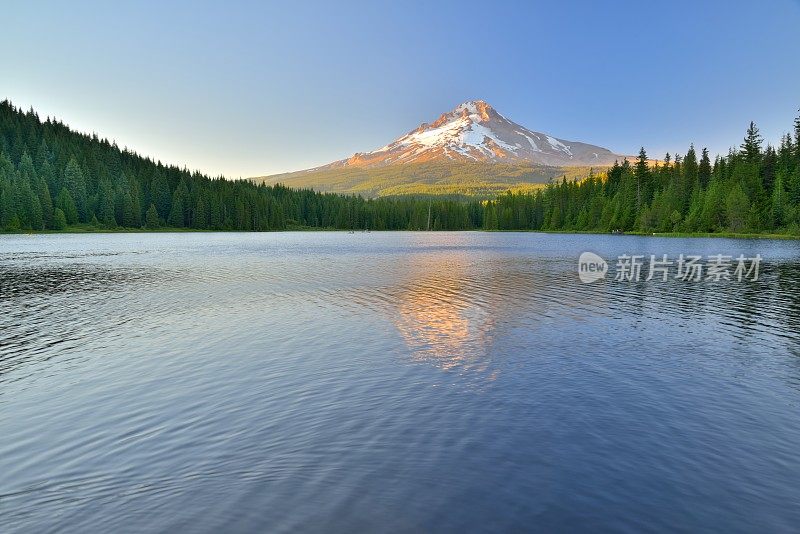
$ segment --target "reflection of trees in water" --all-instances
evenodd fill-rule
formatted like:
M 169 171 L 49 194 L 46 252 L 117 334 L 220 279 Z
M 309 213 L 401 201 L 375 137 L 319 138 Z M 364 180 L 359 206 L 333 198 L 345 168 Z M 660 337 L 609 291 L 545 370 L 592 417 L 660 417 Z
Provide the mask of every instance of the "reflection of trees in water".
M 800 262 L 784 262 L 767 268 L 772 269 L 777 273 L 776 281 L 774 285 L 776 292 L 784 297 L 786 306 L 794 325 L 797 325 L 800 313 Z
M 785 326 L 787 337 L 791 339 L 791 350 L 793 355 L 797 357 L 795 369 L 800 373 L 800 262 L 792 261 L 775 265 L 776 279 L 773 283 L 773 292 L 781 297 L 777 299 L 770 299 L 771 304 L 777 308 L 774 312 L 778 319 L 782 321 Z M 796 377 L 796 381 L 800 386 L 800 377 Z
M 413 359 L 431 362 L 445 370 L 457 368 L 478 372 L 489 372 L 494 340 L 501 337 L 514 328 L 523 328 L 533 333 L 544 319 L 558 320 L 564 317 L 580 320 L 586 310 L 599 310 L 607 297 L 585 285 L 582 291 L 575 291 L 570 286 L 570 277 L 576 278 L 572 263 L 545 259 L 487 258 L 476 260 L 474 256 L 448 253 L 431 255 L 414 255 L 404 258 L 398 270 L 405 273 L 405 278 L 390 289 L 393 306 L 386 310 L 409 348 Z
M 642 316 L 682 322 L 686 324 L 703 324 L 727 331 L 735 337 L 745 341 L 754 339 L 753 335 L 758 334 L 758 341 L 765 340 L 775 342 L 776 338 L 796 344 L 798 340 L 796 331 L 800 321 L 800 273 L 797 262 L 762 263 L 758 280 L 742 280 L 687 282 L 671 279 L 666 282 L 654 281 L 631 284 L 630 292 L 638 292 L 638 308 Z
M 45 266 L 33 266 L 11 267 L 0 265 L 0 302 L 13 298 L 42 296 L 70 292 L 108 290 L 123 286 L 127 289 L 132 283 L 146 283 L 153 280 L 155 273 L 142 269 L 124 268 L 111 268 L 93 265 Z
M 473 256 L 443 253 L 432 255 L 413 255 L 402 259 L 398 270 L 405 273 L 405 278 L 389 289 L 391 305 L 386 310 L 410 350 L 412 359 L 431 362 L 446 370 L 457 368 L 480 372 L 490 371 L 494 339 L 508 341 L 510 329 L 519 328 L 534 335 L 538 328 L 563 328 L 566 336 L 578 321 L 616 317 L 648 323 L 691 327 L 675 342 L 688 341 L 695 335 L 721 336 L 754 350 L 785 350 L 799 355 L 800 297 L 800 271 L 798 263 L 763 264 L 759 281 L 687 282 L 673 279 L 632 282 L 604 281 L 585 285 L 578 281 L 574 264 L 561 259 L 508 257 L 477 259 Z
M 164 281 L 164 274 L 151 270 L 90 265 L 0 265 L 0 377 L 30 361 L 46 361 L 70 349 L 81 347 L 84 330 L 91 328 L 96 330 L 102 324 L 110 323 L 109 329 L 127 320 L 122 318 L 117 322 L 105 320 L 116 314 L 123 318 L 128 309 L 115 309 L 116 304 L 111 299 L 117 294 L 133 291 L 137 288 Z

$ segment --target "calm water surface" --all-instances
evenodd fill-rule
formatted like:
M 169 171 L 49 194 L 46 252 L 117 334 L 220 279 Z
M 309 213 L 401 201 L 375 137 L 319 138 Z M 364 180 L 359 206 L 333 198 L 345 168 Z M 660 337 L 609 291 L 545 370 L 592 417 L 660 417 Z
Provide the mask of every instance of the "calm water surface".
M 799 242 L 485 233 L 282 233 L 274 234 L 208 234 L 0 236 L 0 529 L 4 532 L 187 532 L 554 531 L 798 531 L 800 512 L 800 248 Z M 587 249 L 610 259 L 622 254 L 760 254 L 766 259 L 758 282 L 598 282 L 587 286 L 577 280 L 577 256 Z

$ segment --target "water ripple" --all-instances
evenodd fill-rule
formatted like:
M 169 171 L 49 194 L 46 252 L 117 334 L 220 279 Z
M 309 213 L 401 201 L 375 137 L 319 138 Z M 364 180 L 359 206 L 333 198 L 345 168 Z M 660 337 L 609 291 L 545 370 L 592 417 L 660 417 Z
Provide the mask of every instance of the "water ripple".
M 800 245 L 790 242 L 658 239 L 618 236 L 456 233 L 187 234 L 54 236 L 0 236 L 0 523 L 4 531 L 342 531 L 585 530 L 792 530 L 800 521 L 796 446 L 800 438 Z M 578 281 L 576 259 L 586 249 L 610 259 L 621 254 L 763 254 L 766 263 L 757 283 Z

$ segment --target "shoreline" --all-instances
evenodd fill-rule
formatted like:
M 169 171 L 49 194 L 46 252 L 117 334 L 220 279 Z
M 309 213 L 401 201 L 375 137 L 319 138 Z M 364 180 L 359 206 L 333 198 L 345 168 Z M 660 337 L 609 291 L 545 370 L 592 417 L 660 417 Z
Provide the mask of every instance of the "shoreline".
M 144 234 L 167 233 L 269 233 L 292 232 L 348 232 L 363 233 L 363 230 L 355 230 L 328 228 L 320 228 L 298 227 L 261 232 L 236 230 L 217 230 L 182 228 L 163 227 L 155 229 L 135 228 L 100 228 L 87 225 L 78 225 L 69 227 L 63 230 L 0 230 L 0 236 L 7 235 L 50 235 L 113 234 L 126 234 L 137 233 Z M 652 232 L 634 231 L 617 234 L 606 232 L 570 230 L 497 230 L 474 229 L 470 230 L 438 230 L 438 232 L 532 233 L 577 235 L 577 234 L 672 238 L 711 238 L 744 239 L 800 240 L 800 235 L 772 233 L 699 232 Z M 430 232 L 425 230 L 371 230 L 368 232 L 416 232 L 425 233 Z

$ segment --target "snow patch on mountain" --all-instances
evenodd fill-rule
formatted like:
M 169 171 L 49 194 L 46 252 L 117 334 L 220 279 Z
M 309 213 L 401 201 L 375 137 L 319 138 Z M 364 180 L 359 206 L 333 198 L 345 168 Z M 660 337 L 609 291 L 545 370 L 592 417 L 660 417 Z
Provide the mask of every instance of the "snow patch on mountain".
M 581 165 L 608 165 L 621 158 L 604 148 L 579 142 L 567 141 L 545 134 L 532 131 L 507 119 L 483 100 L 470 100 L 459 105 L 432 123 L 423 123 L 419 127 L 390 143 L 370 152 L 356 154 L 348 159 L 333 163 L 326 167 L 350 166 L 365 167 L 441 160 L 454 161 L 525 162 L 556 166 Z

